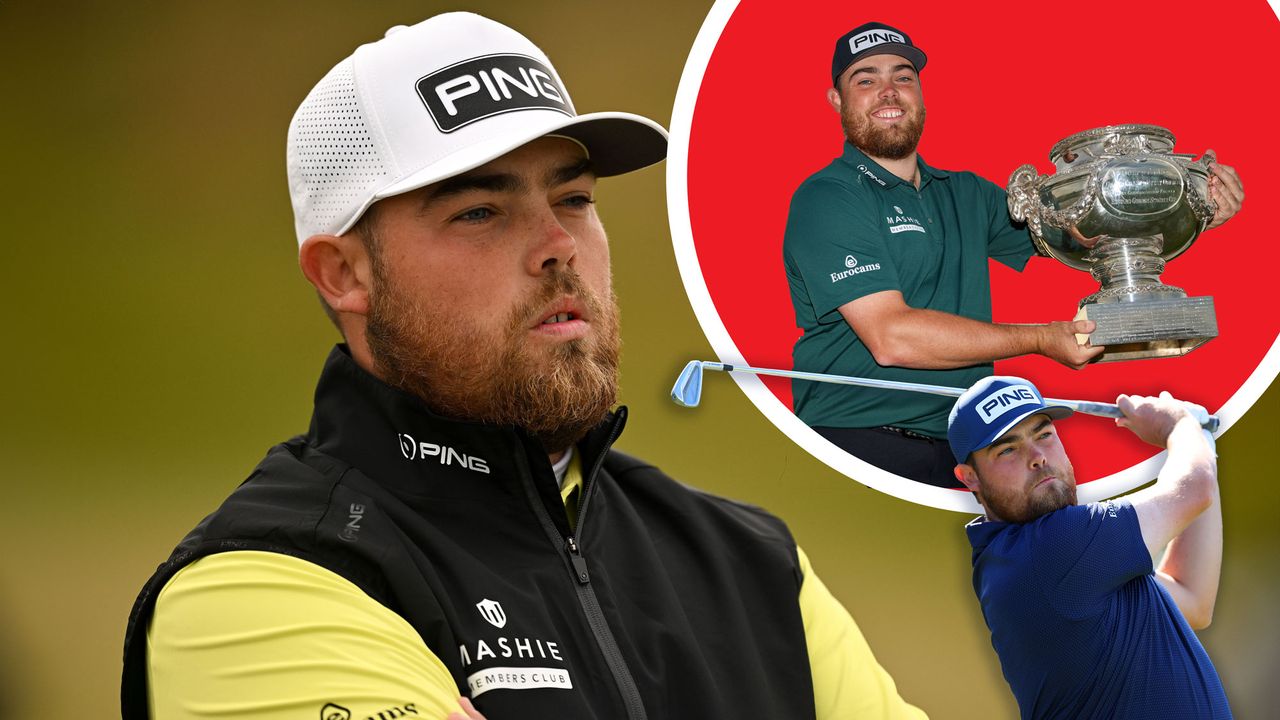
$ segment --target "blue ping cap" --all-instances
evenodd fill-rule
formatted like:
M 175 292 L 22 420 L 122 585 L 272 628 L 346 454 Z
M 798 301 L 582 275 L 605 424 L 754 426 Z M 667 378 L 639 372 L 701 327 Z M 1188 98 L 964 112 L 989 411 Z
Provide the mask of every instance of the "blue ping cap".
M 832 63 L 832 84 L 836 87 L 840 75 L 855 61 L 865 56 L 881 54 L 889 54 L 902 56 L 912 63 L 918 74 L 923 68 L 927 59 L 924 53 L 915 46 L 906 34 L 886 24 L 875 22 L 870 22 L 859 26 L 839 38 L 836 43 Z
M 992 376 L 978 381 L 958 398 L 950 414 L 948 422 L 948 440 L 957 463 L 964 463 L 973 452 L 989 446 L 1022 420 L 1034 414 L 1045 414 L 1056 420 L 1070 416 L 1075 411 L 1064 406 L 1046 404 L 1038 389 L 1026 379 L 1009 376 Z

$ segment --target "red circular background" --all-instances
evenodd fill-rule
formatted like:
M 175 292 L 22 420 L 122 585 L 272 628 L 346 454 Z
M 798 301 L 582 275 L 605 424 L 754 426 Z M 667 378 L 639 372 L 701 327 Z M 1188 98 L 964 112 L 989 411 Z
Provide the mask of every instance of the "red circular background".
M 1111 401 L 1121 392 L 1153 394 L 1165 389 L 1217 411 L 1246 380 L 1277 337 L 1275 277 L 1280 267 L 1271 214 L 1280 167 L 1274 130 L 1277 18 L 1265 1 L 1172 7 L 1158 3 L 1074 2 L 1066 5 L 1017 2 L 904 4 L 874 13 L 852 10 L 847 3 L 783 3 L 746 0 L 733 12 L 710 58 L 694 109 L 688 163 L 688 200 L 693 236 L 701 270 L 717 312 L 746 362 L 761 367 L 791 368 L 791 347 L 799 335 L 782 266 L 781 244 L 790 197 L 799 183 L 840 153 L 843 139 L 837 117 L 825 100 L 834 41 L 853 26 L 876 19 L 904 30 L 930 58 L 920 77 L 929 118 L 919 152 L 934 167 L 975 172 L 1003 186 L 1013 168 L 1027 162 L 1049 173 L 1048 150 L 1057 140 L 1079 131 L 1108 124 L 1143 123 L 1168 127 L 1177 137 L 1176 152 L 1199 154 L 1210 147 L 1242 176 L 1250 200 L 1230 223 L 1203 235 L 1194 247 L 1169 265 L 1162 279 L 1194 296 L 1214 296 L 1220 336 L 1185 357 L 1100 364 L 1076 373 L 1037 355 L 998 362 L 995 372 L 1029 377 L 1050 397 Z M 1080 299 L 1098 288 L 1093 278 L 1046 258 L 1034 258 L 1022 274 L 993 262 L 992 287 L 995 322 L 1040 322 L 1071 318 Z M 1127 432 L 1116 432 L 1110 420 L 1083 416 L 1070 422 L 1063 434 L 1082 482 L 1122 470 L 1156 453 Z M 789 381 L 767 378 L 767 387 L 790 408 Z

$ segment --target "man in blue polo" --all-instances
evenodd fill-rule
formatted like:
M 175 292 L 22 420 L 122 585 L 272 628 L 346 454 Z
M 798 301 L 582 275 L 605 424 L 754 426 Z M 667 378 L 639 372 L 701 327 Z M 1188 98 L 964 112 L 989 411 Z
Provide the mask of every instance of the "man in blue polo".
M 840 115 L 847 140 L 841 156 L 807 179 L 793 195 L 784 239 L 784 257 L 797 323 L 804 331 L 793 350 L 796 370 L 963 387 L 992 374 L 994 360 L 1037 353 L 1073 368 L 1081 368 L 1103 350 L 1077 343 L 1076 334 L 1093 332 L 1093 323 L 1085 321 L 1030 325 L 992 324 L 988 258 L 1020 271 L 1034 251 L 1028 232 L 1009 218 L 1005 191 L 973 173 L 945 171 L 931 167 L 915 152 L 926 120 L 919 75 L 927 59 L 906 34 L 882 23 L 867 23 L 847 33 L 836 42 L 827 101 Z M 798 417 L 832 442 L 869 463 L 916 481 L 956 488 L 945 437 L 949 402 L 942 397 L 795 381 L 794 406 Z M 1211 228 L 1235 214 L 1244 196 L 1233 170 L 1216 165 L 1210 191 L 1219 208 Z
M 1117 402 L 1125 417 L 1116 421 L 1146 442 L 1167 450 L 1168 457 L 1153 486 L 1109 502 L 1077 505 L 1074 473 L 1053 421 L 1072 414 L 1067 408 L 1048 405 L 1030 382 L 1016 377 L 989 377 L 978 382 L 957 400 L 949 418 L 949 444 L 955 457 L 955 477 L 976 496 L 986 514 L 965 527 L 973 549 L 973 582 L 1003 670 L 1024 718 L 1230 718 L 1231 713 L 1217 672 L 1192 629 L 1208 626 L 1216 599 L 1222 552 L 1222 524 L 1212 435 L 1201 428 L 1205 410 L 1162 394 L 1159 398 L 1120 395 Z

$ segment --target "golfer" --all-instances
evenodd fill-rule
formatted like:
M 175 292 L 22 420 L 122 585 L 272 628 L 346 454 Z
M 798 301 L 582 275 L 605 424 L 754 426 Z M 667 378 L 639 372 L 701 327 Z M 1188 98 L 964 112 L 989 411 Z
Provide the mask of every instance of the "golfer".
M 927 118 L 921 77 L 927 56 L 904 31 L 873 21 L 850 30 L 835 42 L 827 101 L 840 117 L 846 138 L 839 156 L 803 182 L 792 197 L 784 238 L 784 263 L 798 326 L 804 331 L 792 350 L 795 370 L 965 388 L 993 372 L 993 361 L 1035 353 L 1077 370 L 1096 358 L 1104 348 L 1078 344 L 1076 335 L 1094 332 L 1093 321 L 1010 324 L 992 322 L 989 259 L 1021 272 L 1034 252 L 1028 229 L 1010 220 L 1005 190 L 973 173 L 939 169 L 927 164 L 917 151 Z M 796 415 L 829 441 L 870 464 L 906 478 L 941 487 L 955 487 L 945 428 L 950 402 L 932 395 L 852 390 L 831 384 L 793 382 Z M 1208 190 L 1218 209 L 1209 227 L 1217 227 L 1239 211 L 1245 194 L 1234 169 L 1214 162 Z
M 1193 630 L 1209 625 L 1217 594 L 1222 551 L 1222 522 L 1213 439 L 1201 426 L 1205 411 L 1162 393 L 1160 397 L 1119 396 L 1117 403 L 1124 416 L 1116 421 L 1146 442 L 1168 451 L 1167 459 L 1154 485 L 1114 501 L 1076 505 L 1076 479 L 1054 422 L 1072 414 L 1069 409 L 1047 405 L 1034 385 L 1020 378 L 996 376 L 979 381 L 957 400 L 949 418 L 949 442 L 956 461 L 955 475 L 976 497 L 986 513 L 965 528 L 973 549 L 973 583 L 1003 669 L 1024 718 L 1231 718 L 1231 713 L 1217 672 Z
M 471 718 L 920 718 L 875 659 L 853 620 L 823 586 L 781 521 L 758 509 L 692 490 L 647 463 L 610 449 L 627 424 L 627 409 L 615 407 L 619 338 L 608 243 L 595 208 L 596 179 L 650 166 L 666 156 L 666 131 L 648 119 L 623 113 L 578 114 L 559 75 L 539 48 L 510 28 L 469 13 L 450 13 L 395 29 L 338 63 L 304 99 L 289 128 L 287 156 L 301 267 L 345 339 L 323 363 L 308 432 L 273 448 L 239 488 L 181 542 L 140 593 L 127 632 L 122 698 L 124 718 L 440 718 L 465 712 Z

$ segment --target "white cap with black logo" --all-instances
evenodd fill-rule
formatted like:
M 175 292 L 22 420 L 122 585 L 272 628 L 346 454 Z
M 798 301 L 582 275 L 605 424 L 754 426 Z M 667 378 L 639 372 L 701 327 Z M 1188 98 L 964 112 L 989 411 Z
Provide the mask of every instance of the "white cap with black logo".
M 499 23 L 471 13 L 457 12 L 439 15 L 412 26 L 391 28 L 383 39 L 362 46 L 336 66 L 315 86 L 296 112 L 289 126 L 287 156 L 288 176 L 299 245 L 313 235 L 346 233 L 374 201 L 416 189 L 471 170 L 544 135 L 564 136 L 582 144 L 590 156 L 595 174 L 602 177 L 626 173 L 661 161 L 666 155 L 667 133 L 658 123 L 632 113 L 608 112 L 577 115 L 565 87 L 546 55 L 524 36 Z

